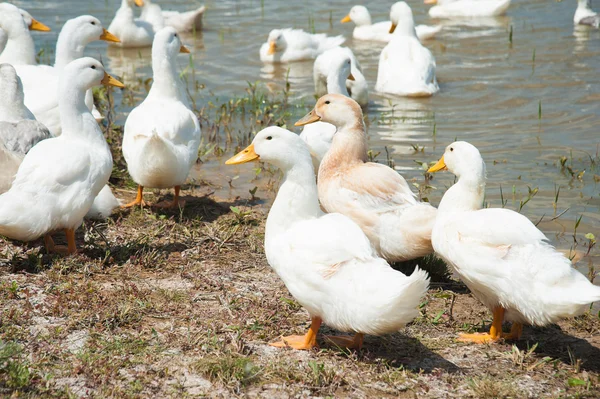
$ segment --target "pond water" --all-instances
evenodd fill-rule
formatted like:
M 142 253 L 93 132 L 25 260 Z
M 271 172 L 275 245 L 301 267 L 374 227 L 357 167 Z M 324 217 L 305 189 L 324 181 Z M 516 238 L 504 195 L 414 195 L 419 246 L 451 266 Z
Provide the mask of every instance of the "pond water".
M 423 170 L 417 162 L 437 161 L 447 145 L 456 139 L 467 140 L 479 148 L 487 164 L 488 171 L 487 202 L 497 208 L 504 197 L 507 207 L 517 210 L 532 189 L 538 192 L 523 208 L 522 212 L 539 225 L 558 248 L 568 250 L 573 244 L 575 221 L 582 216 L 577 232 L 578 251 L 584 251 L 585 233 L 600 235 L 599 161 L 600 84 L 600 30 L 573 26 L 572 19 L 577 1 L 514 0 L 506 16 L 498 18 L 453 21 L 429 19 L 426 6 L 416 0 L 409 0 L 417 24 L 443 24 L 443 29 L 434 40 L 424 42 L 436 58 L 440 92 L 429 99 L 387 98 L 371 92 L 368 109 L 370 146 L 384 163 L 386 148 L 397 169 L 409 180 L 423 183 Z M 195 80 L 204 88 L 193 92 L 198 109 L 208 102 L 243 96 L 249 82 L 262 81 L 275 93 L 285 87 L 287 67 L 264 66 L 259 60 L 258 49 L 272 28 L 293 27 L 336 35 L 343 34 L 360 61 L 372 90 L 376 79 L 378 59 L 383 44 L 351 41 L 352 24 L 339 24 L 356 0 L 265 1 L 206 1 L 205 31 L 196 38 L 188 37 L 185 42 L 193 51 Z M 65 20 L 83 14 L 96 15 L 107 28 L 121 0 L 90 1 L 72 0 L 26 0 L 13 2 L 29 10 L 33 16 L 53 28 L 49 34 L 34 34 L 37 47 L 45 49 L 43 58 L 51 60 L 56 36 Z M 258 181 L 250 181 L 254 174 L 252 166 L 226 167 L 222 164 L 233 150 L 222 157 L 207 156 L 192 177 L 211 182 L 220 197 L 236 196 L 249 197 L 248 189 L 259 184 L 258 196 L 270 199 L 273 195 Z M 151 76 L 149 50 L 137 51 L 107 50 L 105 43 L 97 42 L 88 47 L 88 55 L 102 57 L 111 72 L 131 82 Z M 288 78 L 291 85 L 290 101 L 314 105 L 311 61 L 290 65 Z M 435 174 L 431 184 L 437 188 L 428 194 L 430 202 L 437 204 L 447 186 L 453 183 L 453 175 Z M 366 3 L 375 21 L 388 19 L 390 2 Z M 166 9 L 187 10 L 199 4 L 191 0 L 154 1 Z M 117 98 L 118 120 L 122 122 L 133 103 Z M 592 255 L 578 265 L 584 273 L 598 257 Z M 303 108 L 288 123 L 289 127 L 309 109 Z M 142 100 L 145 90 L 134 93 L 134 103 Z M 190 61 L 183 55 L 179 60 L 183 69 Z M 231 190 L 227 181 L 238 175 Z M 558 204 L 553 206 L 559 188 Z

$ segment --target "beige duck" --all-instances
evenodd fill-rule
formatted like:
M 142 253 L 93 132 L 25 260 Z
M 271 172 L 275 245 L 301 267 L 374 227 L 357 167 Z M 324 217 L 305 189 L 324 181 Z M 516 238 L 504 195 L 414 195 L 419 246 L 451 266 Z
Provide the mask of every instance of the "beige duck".
M 437 210 L 427 202 L 419 202 L 404 178 L 388 166 L 367 161 L 367 143 L 361 108 L 354 100 L 339 94 L 329 94 L 320 98 L 312 111 L 295 124 L 299 126 L 318 121 L 327 122 L 334 125 L 337 129 L 330 149 L 322 160 L 318 173 L 318 190 L 320 203 L 326 211 L 341 213 L 351 218 L 362 228 L 379 254 L 390 262 L 403 261 L 423 256 L 432 252 L 431 233 Z

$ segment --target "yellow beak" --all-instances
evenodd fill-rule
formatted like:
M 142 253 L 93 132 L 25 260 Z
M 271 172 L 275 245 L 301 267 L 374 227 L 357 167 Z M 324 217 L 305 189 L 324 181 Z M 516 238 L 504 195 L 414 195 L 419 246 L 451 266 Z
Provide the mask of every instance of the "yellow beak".
M 396 24 L 392 23 L 392 24 L 389 31 L 390 34 L 394 32 L 397 26 Z
M 447 169 L 446 165 L 444 161 L 444 156 L 442 156 L 437 163 L 428 169 L 427 172 L 432 173 L 442 170 L 447 170 Z
M 103 32 L 100 36 L 99 39 L 102 40 L 109 42 L 113 42 L 117 43 L 121 42 L 120 39 L 105 29 L 103 27 Z
M 298 126 L 302 126 L 319 121 L 320 119 L 321 121 L 321 117 L 317 115 L 314 109 L 309 112 L 309 113 L 299 120 L 293 125 Z
M 229 159 L 225 162 L 227 165 L 231 165 L 240 164 L 252 161 L 260 158 L 260 156 L 256 153 L 254 148 L 254 144 L 250 144 L 250 145 L 240 152 Z
M 32 21 L 30 27 L 29 25 L 29 30 L 36 31 L 42 31 L 46 32 L 51 30 L 49 27 L 42 23 L 32 18 Z
M 347 80 L 355 81 L 355 79 L 353 75 L 352 74 L 351 72 L 347 78 Z
M 437 4 L 437 0 L 424 0 L 424 4 L 430 5 L 434 5 Z
M 346 15 L 341 21 L 341 23 L 346 23 L 351 22 L 351 20 L 350 15 Z
M 179 52 L 182 53 L 190 53 L 190 50 L 186 47 L 183 45 L 181 45 L 180 50 Z
M 276 43 L 274 41 L 270 41 L 272 42 L 269 42 L 269 48 L 267 54 L 270 55 L 274 54 L 276 50 Z
M 113 86 L 120 88 L 124 88 L 126 86 L 125 85 L 107 73 L 105 72 L 103 79 L 101 81 L 102 85 Z
M 142 0 L 134 0 L 134 3 L 139 7 L 145 6 L 144 5 L 144 1 Z

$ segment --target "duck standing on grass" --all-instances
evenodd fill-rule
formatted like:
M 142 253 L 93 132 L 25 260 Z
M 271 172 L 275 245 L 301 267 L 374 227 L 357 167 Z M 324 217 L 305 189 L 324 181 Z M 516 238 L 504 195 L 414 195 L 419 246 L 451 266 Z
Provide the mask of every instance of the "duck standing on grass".
M 178 207 L 184 203 L 179 200 L 180 189 L 197 159 L 201 136 L 200 126 L 197 116 L 190 110 L 186 94 L 179 75 L 175 61 L 178 53 L 189 53 L 188 49 L 182 45 L 179 35 L 173 28 L 167 27 L 157 32 L 153 43 L 152 54 L 153 84 L 145 100 L 130 112 L 125 124 L 122 149 L 129 173 L 138 186 L 138 191 L 135 200 L 124 206 L 146 205 L 143 199 L 143 187 L 160 188 L 174 187 L 175 193 L 172 202 L 162 202 L 155 205 L 161 207 Z
M 492 311 L 493 319 L 489 333 L 461 334 L 460 341 L 483 343 L 506 339 L 520 339 L 523 324 L 543 326 L 584 313 L 591 303 L 600 300 L 600 287 L 594 285 L 584 276 L 572 267 L 569 259 L 549 245 L 544 234 L 526 217 L 509 209 L 482 209 L 485 192 L 485 164 L 477 148 L 466 142 L 459 141 L 449 145 L 440 159 L 428 172 L 435 172 L 446 169 L 457 175 L 458 181 L 446 191 L 440 203 L 432 235 L 432 241 L 435 252 L 451 265 L 476 298 Z M 514 322 L 509 334 L 502 333 L 503 320 Z
M 310 153 L 306 145 L 296 134 L 278 127 L 270 127 L 258 132 L 251 145 L 227 161 L 226 164 L 239 164 L 255 160 L 267 162 L 281 169 L 285 175 L 268 216 L 265 229 L 265 251 L 268 262 L 281 278 L 292 295 L 308 312 L 312 319 L 311 327 L 305 335 L 282 337 L 281 341 L 270 345 L 278 347 L 289 346 L 296 349 L 310 349 L 317 346 L 316 336 L 322 322 L 338 330 L 357 333 L 354 337 L 342 336 L 328 337 L 329 340 L 342 347 L 361 349 L 364 334 L 379 335 L 396 332 L 418 315 L 417 307 L 428 288 L 429 280 L 426 272 L 418 268 L 409 277 L 395 270 L 383 259 L 377 256 L 363 232 L 349 217 L 335 213 L 325 214 L 321 211 Z
M 296 123 L 296 127 L 319 121 L 330 123 L 336 127 L 331 147 L 321 162 L 318 173 L 318 189 L 320 202 L 326 212 L 338 212 L 350 218 L 360 226 L 380 255 L 389 262 L 405 261 L 427 255 L 433 251 L 431 243 L 431 233 L 437 210 L 427 202 L 419 202 L 403 177 L 388 166 L 367 161 L 367 144 L 361 108 L 353 99 L 337 94 L 329 94 L 320 98 L 312 111 Z
M 123 87 L 123 85 L 106 73 L 101 63 L 93 58 L 86 57 L 70 62 L 62 71 L 59 83 L 59 104 L 63 129 L 62 136 L 44 140 L 35 145 L 27 154 L 20 165 L 10 190 L 0 196 L 0 234 L 21 241 L 31 241 L 43 236 L 47 251 L 71 254 L 76 253 L 75 229 L 80 226 L 85 215 L 91 207 L 95 197 L 107 183 L 112 170 L 112 156 L 107 143 L 96 121 L 85 104 L 85 92 L 92 87 L 103 84 Z M 68 248 L 55 247 L 50 233 L 60 229 L 64 230 L 67 237 Z

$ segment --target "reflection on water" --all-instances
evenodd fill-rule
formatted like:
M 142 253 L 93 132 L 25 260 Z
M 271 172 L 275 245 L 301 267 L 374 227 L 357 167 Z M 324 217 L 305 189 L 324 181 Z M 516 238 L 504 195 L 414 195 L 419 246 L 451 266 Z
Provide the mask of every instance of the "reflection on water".
M 600 31 L 589 27 L 573 27 L 574 1 L 514 0 L 506 17 L 484 19 L 432 20 L 421 0 L 408 0 L 418 24 L 441 24 L 444 28 L 435 38 L 425 43 L 437 59 L 437 75 L 442 91 L 428 99 L 402 99 L 381 96 L 373 91 L 382 43 L 358 42 L 351 39 L 352 25 L 338 23 L 354 3 L 341 0 L 292 2 L 271 0 L 225 1 L 208 0 L 205 18 L 206 29 L 200 37 L 184 37 L 185 44 L 193 50 L 196 80 L 207 88 L 197 92 L 195 100 L 199 107 L 214 101 L 242 95 L 250 82 L 261 81 L 275 93 L 284 90 L 286 78 L 291 86 L 291 101 L 313 104 L 312 64 L 308 62 L 286 65 L 262 65 L 257 52 L 271 29 L 291 27 L 316 30 L 331 35 L 343 34 L 360 61 L 371 89 L 369 106 L 366 110 L 370 146 L 383 162 L 387 151 L 397 167 L 409 181 L 423 182 L 423 170 L 417 162 L 436 161 L 448 144 L 456 139 L 468 140 L 479 148 L 488 166 L 488 187 L 486 201 L 492 206 L 501 206 L 502 199 L 514 210 L 527 195 L 528 187 L 540 189 L 522 210 L 532 220 L 541 221 L 540 226 L 556 246 L 569 249 L 575 220 L 583 214 L 577 237 L 580 242 L 588 231 L 600 236 L 600 201 L 598 185 L 598 127 L 600 123 Z M 23 0 L 14 2 L 54 29 L 50 34 L 35 34 L 37 48 L 53 48 L 59 28 L 66 19 L 85 14 L 97 15 L 107 27 L 121 0 L 96 2 L 68 0 L 50 2 L 45 0 Z M 211 182 L 218 195 L 249 197 L 248 190 L 258 185 L 258 197 L 271 198 L 273 193 L 263 189 L 270 177 L 256 177 L 252 166 L 224 167 L 222 158 L 207 157 L 192 176 L 197 180 Z M 87 54 L 108 60 L 109 70 L 129 81 L 151 77 L 149 50 L 128 52 L 120 49 L 106 49 L 106 43 L 96 42 L 88 46 Z M 448 174 L 437 174 L 431 184 L 438 189 L 429 194 L 430 200 L 437 205 L 443 192 L 455 179 Z M 369 2 L 373 21 L 380 21 L 388 18 L 391 2 Z M 188 0 L 155 1 L 176 10 L 191 8 Z M 125 114 L 131 106 L 117 101 L 118 112 Z M 178 57 L 182 69 L 188 65 L 189 58 Z M 289 126 L 307 110 L 302 108 L 290 121 Z M 140 101 L 146 93 L 142 89 L 134 100 Z M 553 205 L 559 186 L 560 190 L 556 211 Z M 566 210 L 557 220 L 551 219 Z

